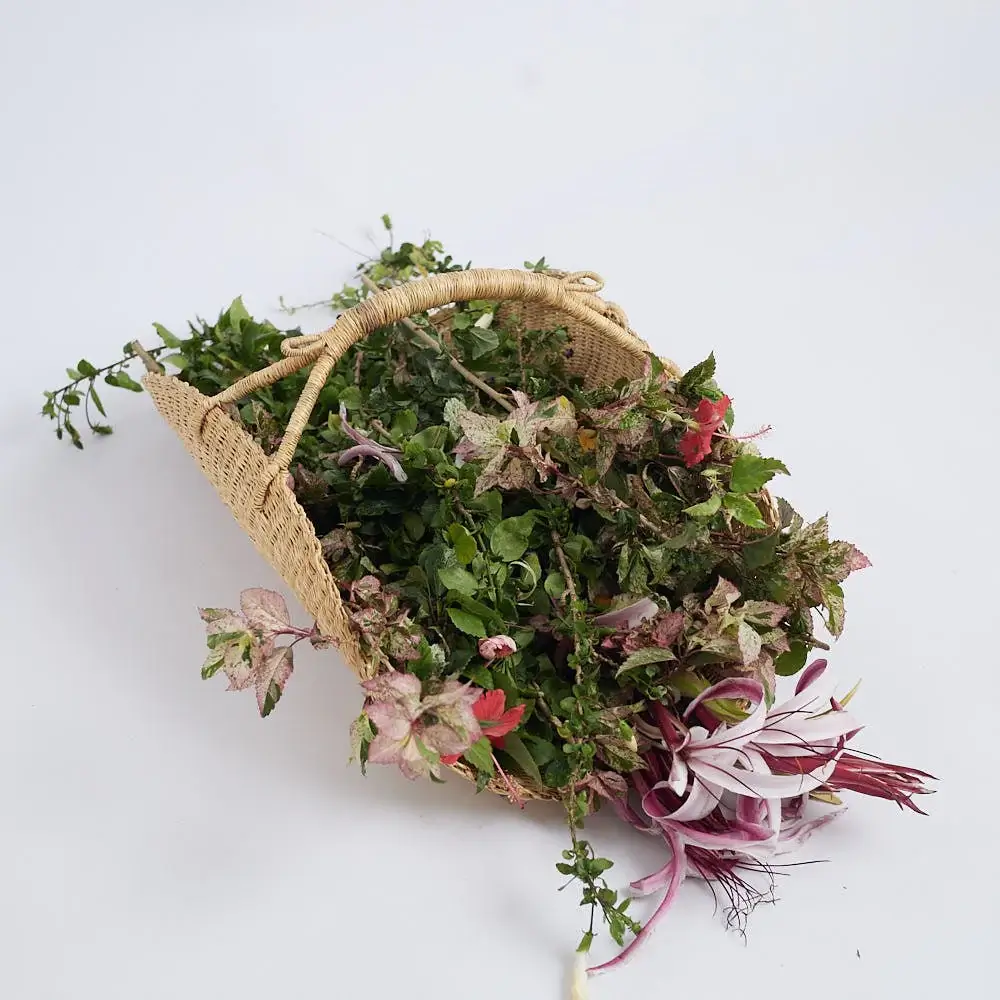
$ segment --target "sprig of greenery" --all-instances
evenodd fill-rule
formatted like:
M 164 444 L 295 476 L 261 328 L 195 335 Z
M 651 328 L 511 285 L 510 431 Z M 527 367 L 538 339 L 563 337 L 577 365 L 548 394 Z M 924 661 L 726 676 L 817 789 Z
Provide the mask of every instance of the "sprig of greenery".
M 55 390 L 44 392 L 45 401 L 41 413 L 56 422 L 55 434 L 60 440 L 66 435 L 74 446 L 80 450 L 84 447 L 81 436 L 72 419 L 72 410 L 81 408 L 88 427 L 92 433 L 99 435 L 110 435 L 113 427 L 94 418 L 91 407 L 102 417 L 107 417 L 103 402 L 96 388 L 96 380 L 102 377 L 105 384 L 135 392 L 142 392 L 142 386 L 132 378 L 126 369 L 129 364 L 138 357 L 132 345 L 126 345 L 123 349 L 123 358 L 99 369 L 85 359 L 81 359 L 75 367 L 65 369 L 71 382 Z M 161 347 L 149 352 L 154 358 L 164 351 L 166 347 Z

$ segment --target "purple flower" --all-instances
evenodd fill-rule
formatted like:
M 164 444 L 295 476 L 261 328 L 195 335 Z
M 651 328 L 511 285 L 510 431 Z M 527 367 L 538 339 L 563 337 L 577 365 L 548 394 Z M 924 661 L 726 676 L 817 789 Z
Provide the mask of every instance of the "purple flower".
M 615 959 L 589 970 L 598 973 L 626 961 L 664 916 L 686 875 L 695 875 L 722 886 L 737 910 L 750 908 L 765 897 L 746 881 L 742 872 L 769 873 L 768 860 L 800 847 L 812 833 L 844 812 L 840 809 L 809 819 L 802 815 L 808 794 L 843 788 L 892 799 L 915 810 L 911 796 L 927 791 L 921 783 L 926 773 L 844 754 L 844 746 L 862 727 L 834 698 L 834 683 L 827 675 L 825 660 L 817 660 L 803 671 L 792 697 L 768 710 L 760 681 L 736 676 L 713 685 L 691 701 L 680 720 L 657 702 L 650 707 L 655 726 L 645 730 L 661 737 L 645 758 L 647 768 L 629 774 L 630 783 L 640 797 L 643 817 L 626 802 L 619 803 L 617 813 L 634 827 L 660 833 L 671 855 L 663 868 L 631 884 L 635 894 L 665 893 L 655 912 L 638 936 Z M 690 718 L 712 719 L 708 703 L 722 699 L 743 701 L 750 707 L 746 718 L 734 725 L 718 724 L 711 732 L 701 725 L 687 726 Z
M 347 466 L 359 458 L 371 457 L 385 464 L 397 482 L 407 482 L 407 474 L 395 456 L 403 454 L 399 449 L 382 446 L 363 433 L 350 426 L 347 420 L 347 409 L 342 403 L 340 407 L 341 429 L 350 439 L 356 442 L 355 446 L 342 452 L 338 460 L 339 466 Z

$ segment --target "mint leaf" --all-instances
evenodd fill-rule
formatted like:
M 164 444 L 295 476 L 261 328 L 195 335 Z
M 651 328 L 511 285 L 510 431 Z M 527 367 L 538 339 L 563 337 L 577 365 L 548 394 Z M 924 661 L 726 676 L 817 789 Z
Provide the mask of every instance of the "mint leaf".
M 764 458 L 748 454 L 742 454 L 733 461 L 730 487 L 732 492 L 741 494 L 755 492 L 759 490 L 778 473 L 788 474 L 787 467 L 779 460 L 772 458 Z
M 472 562 L 477 552 L 476 540 L 464 526 L 456 522 L 450 525 L 448 531 L 449 538 L 452 543 L 458 562 L 464 566 Z
M 451 607 L 446 610 L 455 627 L 464 633 L 479 638 L 485 638 L 487 634 L 485 627 L 481 619 L 474 615 L 458 608 Z
M 723 501 L 726 508 L 736 520 L 750 527 L 762 529 L 767 527 L 756 505 L 747 497 L 734 493 L 727 493 Z
M 722 502 L 722 498 L 720 494 L 715 494 L 707 500 L 689 507 L 684 508 L 684 512 L 694 517 L 710 517 L 717 513 L 721 506 Z
M 521 559 L 527 549 L 534 520 L 534 512 L 523 515 L 504 519 L 496 526 L 490 539 L 490 546 L 493 553 L 505 561 L 510 562 Z
M 467 570 L 459 566 L 443 566 L 438 571 L 438 577 L 444 587 L 449 590 L 456 591 L 461 594 L 470 597 L 474 595 L 478 589 L 479 585 L 476 577 Z
M 481 773 L 485 772 L 491 777 L 495 772 L 491 745 L 487 737 L 481 737 L 478 741 L 472 744 L 463 754 L 464 758 Z
M 696 365 L 683 375 L 678 388 L 681 393 L 689 396 L 698 394 L 703 385 L 714 377 L 716 369 L 716 361 L 713 352 L 703 361 Z

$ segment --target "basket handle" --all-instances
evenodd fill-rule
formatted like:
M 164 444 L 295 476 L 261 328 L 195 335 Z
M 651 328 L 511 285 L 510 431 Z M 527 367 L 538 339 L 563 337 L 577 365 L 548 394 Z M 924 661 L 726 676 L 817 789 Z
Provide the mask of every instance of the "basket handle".
M 323 333 L 295 338 L 287 345 L 286 358 L 248 376 L 208 400 L 201 420 L 210 409 L 238 400 L 289 375 L 315 361 L 315 365 L 292 414 L 282 440 L 254 497 L 261 506 L 273 480 L 286 472 L 323 386 L 337 362 L 356 342 L 376 330 L 415 314 L 455 302 L 477 300 L 542 302 L 564 312 L 607 336 L 623 349 L 641 358 L 647 346 L 628 330 L 624 314 L 613 304 L 603 302 L 597 295 L 604 282 L 592 272 L 576 272 L 568 274 L 496 269 L 468 269 L 424 278 L 380 291 L 340 315 L 334 325 Z

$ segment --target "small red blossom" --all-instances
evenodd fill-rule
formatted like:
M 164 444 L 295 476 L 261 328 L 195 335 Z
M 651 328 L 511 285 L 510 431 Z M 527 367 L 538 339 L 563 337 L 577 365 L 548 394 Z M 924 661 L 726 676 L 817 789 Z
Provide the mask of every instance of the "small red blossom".
M 522 704 L 505 710 L 506 695 L 504 691 L 498 689 L 484 692 L 472 706 L 473 713 L 479 722 L 482 735 L 486 736 L 494 746 L 502 749 L 504 741 L 503 737 L 514 729 L 520 724 L 526 706 Z M 448 765 L 455 764 L 461 755 L 441 756 L 442 763 Z
M 690 430 L 681 438 L 678 448 L 686 466 L 690 468 L 708 456 L 711 450 L 711 439 L 723 424 L 728 410 L 731 404 L 729 397 L 724 395 L 716 403 L 704 397 L 698 404 L 693 413 L 694 418 L 698 423 L 698 428 Z

